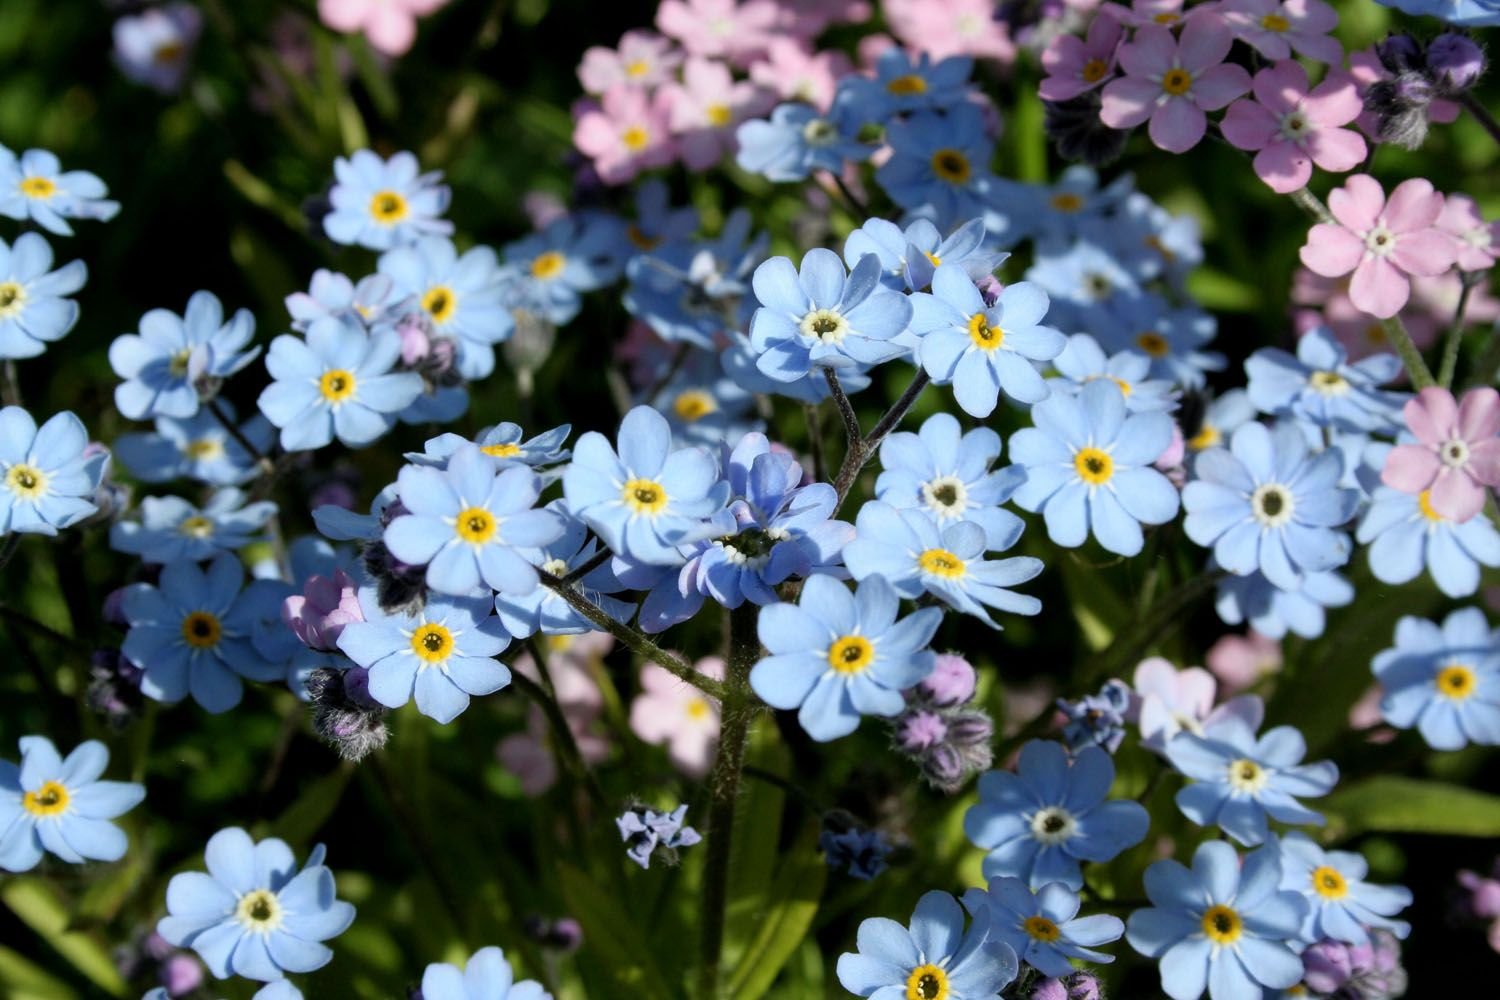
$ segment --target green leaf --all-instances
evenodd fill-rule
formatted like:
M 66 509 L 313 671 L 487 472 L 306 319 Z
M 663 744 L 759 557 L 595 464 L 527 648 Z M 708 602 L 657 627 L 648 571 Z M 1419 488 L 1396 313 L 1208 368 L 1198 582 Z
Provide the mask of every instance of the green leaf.
M 75 1000 L 77 992 L 17 952 L 0 946 L 0 983 L 5 989 L 4 995 L 10 1000 Z
M 74 907 L 71 923 L 73 927 L 80 928 L 107 923 L 113 919 L 135 890 L 141 887 L 151 869 L 151 859 L 144 849 L 129 851 L 122 860 L 91 880 Z M 138 835 L 132 841 L 140 843 Z
M 60 892 L 47 881 L 30 877 L 19 877 L 0 884 L 0 899 L 16 916 L 69 962 L 81 974 L 110 996 L 121 997 L 126 994 L 126 985 L 117 970 L 105 938 L 98 933 L 67 930 L 69 909 Z
M 1452 784 L 1393 776 L 1380 776 L 1370 778 L 1337 791 L 1319 804 L 1329 817 L 1329 833 L 1341 838 L 1369 831 L 1432 834 L 1479 837 L 1500 837 L 1500 797 Z
M 636 995 L 648 990 L 671 996 L 675 991 L 656 968 L 643 934 L 643 927 L 622 907 L 615 894 L 600 887 L 585 871 L 565 862 L 558 862 L 557 875 L 568 911 L 580 922 L 590 949 L 613 976 L 623 995 Z
M 342 761 L 336 769 L 307 786 L 293 803 L 279 816 L 263 829 L 258 829 L 258 836 L 277 836 L 300 850 L 308 845 L 323 827 L 337 808 L 347 785 L 354 772 L 354 764 Z
M 1211 310 L 1245 312 L 1253 311 L 1262 303 L 1261 294 L 1251 284 L 1210 267 L 1204 266 L 1193 269 L 1188 278 L 1188 290 L 1190 295 L 1198 300 L 1204 308 Z
M 747 775 L 742 780 L 731 847 L 724 957 L 725 965 L 733 965 L 762 927 L 761 918 L 780 854 L 781 830 L 785 792 L 772 783 Z M 761 770 L 784 776 L 790 771 L 790 753 L 776 740 L 774 726 L 755 727 L 748 762 Z
M 806 937 L 820 903 L 829 868 L 818 848 L 819 823 L 810 822 L 791 851 L 787 853 L 769 893 L 769 902 L 761 914 L 759 931 L 734 969 L 729 981 L 730 996 L 735 1000 L 756 1000 L 767 995 L 782 968 L 795 953 Z

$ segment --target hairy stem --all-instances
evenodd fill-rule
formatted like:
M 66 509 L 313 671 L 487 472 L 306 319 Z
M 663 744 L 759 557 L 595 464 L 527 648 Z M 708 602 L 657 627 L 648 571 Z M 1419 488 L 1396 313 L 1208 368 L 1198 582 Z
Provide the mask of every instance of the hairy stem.
M 219 399 L 215 398 L 208 405 L 209 411 L 227 432 L 256 462 L 262 476 L 270 474 L 274 467 L 267 455 L 254 445 L 235 423 L 221 408 Z
M 861 470 L 876 453 L 885 437 L 896 427 L 931 380 L 924 370 L 919 369 L 908 387 L 877 422 L 868 435 L 862 433 L 857 417 L 835 373 L 830 369 L 825 369 L 824 373 L 832 396 L 843 418 L 848 441 L 845 455 L 834 484 L 838 501 L 832 516 L 837 514 Z
M 1496 142 L 1500 144 L 1500 124 L 1478 100 L 1470 92 L 1466 92 L 1459 97 L 1459 102 Z
M 1445 389 L 1451 389 L 1456 372 L 1458 356 L 1464 330 L 1464 322 L 1471 294 L 1476 285 L 1480 283 L 1484 275 L 1472 272 L 1461 272 L 1462 287 L 1452 322 L 1446 335 L 1437 378 L 1438 384 Z

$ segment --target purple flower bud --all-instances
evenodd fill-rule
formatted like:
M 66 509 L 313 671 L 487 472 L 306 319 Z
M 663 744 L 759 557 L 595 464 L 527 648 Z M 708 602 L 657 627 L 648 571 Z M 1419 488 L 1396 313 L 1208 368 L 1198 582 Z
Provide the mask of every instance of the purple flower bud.
M 550 946 L 557 950 L 569 953 L 576 951 L 581 947 L 584 938 L 582 926 L 576 919 L 569 917 L 563 917 L 553 922 L 549 939 Z
M 346 624 L 364 621 L 358 598 L 356 581 L 341 570 L 336 570 L 332 578 L 315 575 L 306 580 L 303 594 L 287 597 L 282 604 L 281 618 L 307 647 L 322 651 L 336 651 L 337 640 Z
M 350 484 L 338 478 L 324 483 L 314 490 L 309 500 L 309 509 L 315 509 L 320 506 L 334 506 L 353 511 L 356 500 L 355 494 Z
M 102 605 L 102 618 L 109 624 L 122 629 L 129 629 L 129 623 L 123 612 L 123 602 L 126 588 L 121 587 L 110 591 L 106 596 Z
M 988 746 L 994 734 L 994 723 L 986 713 L 976 710 L 971 710 L 952 714 L 946 720 L 949 741 L 959 746 L 966 747 L 981 745 Z
M 351 681 L 344 672 L 331 667 L 320 667 L 311 672 L 305 682 L 307 693 L 314 706 L 313 724 L 315 732 L 344 759 L 357 762 L 370 753 L 384 746 L 389 734 L 384 722 L 386 709 L 370 700 L 367 693 L 368 679 L 358 678 Z M 350 695 L 351 686 L 356 696 Z
M 176 948 L 162 936 L 153 930 L 142 939 L 140 946 L 142 951 L 151 958 L 159 962 L 164 960 L 173 954 Z
M 1478 43 L 1466 35 L 1454 32 L 1447 32 L 1434 38 L 1427 48 L 1427 68 L 1430 76 L 1440 91 L 1446 95 L 1457 95 L 1471 88 L 1485 72 L 1486 62 L 1483 50 Z
M 947 735 L 947 727 L 941 716 L 934 712 L 923 710 L 916 710 L 905 713 L 896 723 L 896 734 L 897 746 L 902 752 L 912 755 L 918 755 L 944 740 Z
M 186 952 L 179 952 L 168 957 L 162 964 L 159 970 L 159 978 L 168 995 L 173 998 L 184 996 L 199 988 L 204 983 L 204 968 L 198 960 Z
M 343 677 L 343 683 L 345 695 L 350 701 L 359 706 L 370 709 L 376 709 L 381 707 L 380 703 L 373 699 L 369 692 L 369 670 L 363 667 L 355 666 L 345 670 Z
M 1385 69 L 1393 75 L 1421 69 L 1423 65 L 1423 54 L 1421 44 L 1409 34 L 1391 34 L 1376 45 L 1376 54 Z
M 1029 1000 L 1069 1000 L 1068 988 L 1062 980 L 1050 977 L 1038 981 L 1033 987 Z
M 1482 919 L 1492 919 L 1500 916 L 1500 881 L 1481 876 L 1473 871 L 1459 871 L 1457 878 L 1461 886 L 1467 890 L 1466 909 L 1468 915 Z
M 1087 972 L 1076 972 L 1067 979 L 1068 993 L 1068 1000 L 1102 1000 L 1103 996 L 1102 985 L 1096 976 Z
M 935 704 L 941 706 L 954 706 L 967 701 L 974 696 L 977 680 L 976 671 L 963 657 L 952 653 L 936 655 L 933 671 L 917 685 L 917 691 Z
M 995 275 L 984 275 L 975 283 L 987 307 L 993 307 L 998 300 L 1003 289 L 1003 284 Z
M 877 831 L 854 826 L 840 831 L 826 827 L 820 834 L 819 843 L 829 866 L 836 869 L 844 869 L 851 877 L 866 881 L 874 878 L 888 867 L 886 859 L 891 847 Z M 840 822 L 840 818 L 831 814 L 825 818 L 825 823 Z
M 396 328 L 400 341 L 400 355 L 402 363 L 408 367 L 413 367 L 427 358 L 431 350 L 432 342 L 425 324 L 419 317 L 414 315 L 403 318 Z
M 921 758 L 922 775 L 935 787 L 944 792 L 950 794 L 958 790 L 961 786 L 965 777 L 965 763 L 963 755 L 957 747 L 944 743 L 934 747 Z

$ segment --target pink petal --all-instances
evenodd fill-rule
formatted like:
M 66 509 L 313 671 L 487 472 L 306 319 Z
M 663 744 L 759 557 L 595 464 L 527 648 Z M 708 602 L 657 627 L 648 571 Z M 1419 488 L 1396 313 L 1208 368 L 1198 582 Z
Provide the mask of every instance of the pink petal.
M 1404 405 L 1403 414 L 1408 426 L 1423 444 L 1435 446 L 1453 437 L 1457 427 L 1458 407 L 1450 391 L 1437 387 L 1426 387 Z
M 1120 65 L 1128 75 L 1140 77 L 1161 74 L 1170 69 L 1177 54 L 1177 43 L 1171 31 L 1167 28 L 1149 24 L 1139 29 L 1131 42 L 1122 44 L 1119 55 Z
M 1279 131 L 1277 118 L 1263 104 L 1241 99 L 1230 105 L 1220 123 L 1220 129 L 1226 140 L 1238 148 L 1245 150 L 1259 150 L 1271 143 Z
M 385 54 L 393 56 L 403 55 L 411 48 L 416 36 L 416 19 L 405 10 L 392 7 L 383 7 L 377 9 L 366 25 L 365 33 L 372 47 Z
M 360 30 L 365 22 L 368 11 L 367 4 L 362 0 L 319 0 L 318 7 L 319 17 L 326 26 L 334 30 L 350 33 Z
M 1310 227 L 1307 243 L 1301 248 L 1300 258 L 1304 265 L 1317 274 L 1327 277 L 1337 277 L 1353 271 L 1363 258 L 1365 251 L 1363 241 L 1347 229 L 1333 224 L 1319 223 Z
M 1283 11 L 1300 32 L 1328 33 L 1338 24 L 1338 16 L 1330 6 L 1317 0 L 1287 0 L 1283 5 Z
M 1467 466 L 1468 471 L 1475 479 L 1492 487 L 1500 487 L 1500 439 L 1491 438 L 1470 445 L 1470 457 Z
M 1276 193 L 1287 193 L 1306 186 L 1312 174 L 1312 162 L 1306 152 L 1295 143 L 1284 141 L 1270 144 L 1255 156 L 1253 163 L 1256 174 Z
M 1140 77 L 1126 77 L 1111 81 L 1104 89 L 1101 96 L 1100 120 L 1108 127 L 1120 129 L 1132 128 L 1142 123 L 1151 115 L 1156 97 L 1161 93 L 1160 85 Z
M 1322 169 L 1332 172 L 1342 172 L 1352 169 L 1362 163 L 1367 153 L 1367 147 L 1363 138 L 1354 131 L 1342 128 L 1324 127 L 1308 134 L 1304 140 L 1304 144 L 1314 162 Z
M 1387 258 L 1399 268 L 1409 274 L 1430 276 L 1444 273 L 1451 267 L 1457 254 L 1458 244 L 1454 237 L 1435 228 L 1429 228 L 1421 230 L 1401 232 L 1395 239 L 1395 244 Z
M 1476 443 L 1495 436 L 1500 430 L 1500 393 L 1489 387 L 1480 387 L 1467 392 L 1459 403 L 1457 423 L 1459 434 L 1466 441 Z
M 1068 100 L 1081 94 L 1093 88 L 1096 84 L 1090 84 L 1075 76 L 1066 76 L 1056 75 L 1044 78 L 1038 88 L 1038 95 L 1041 99 L 1051 101 L 1059 101 Z
M 1197 106 L 1204 110 L 1219 110 L 1251 89 L 1252 81 L 1248 71 L 1237 65 L 1225 64 L 1212 67 L 1195 76 L 1191 93 Z
M 1329 193 L 1328 207 L 1337 220 L 1355 233 L 1362 234 L 1372 229 L 1385 206 L 1384 192 L 1379 183 L 1367 174 L 1358 174 L 1348 178 L 1342 187 Z
M 1445 517 L 1457 522 L 1467 521 L 1483 509 L 1486 496 L 1485 489 L 1461 470 L 1446 469 L 1438 477 L 1431 489 L 1429 501 L 1433 509 Z
M 1289 40 L 1293 48 L 1300 54 L 1308 58 L 1333 66 L 1339 66 L 1343 60 L 1343 46 L 1338 40 L 1326 34 L 1309 32 L 1297 32 L 1290 35 Z
M 1254 77 L 1253 90 L 1257 100 L 1280 115 L 1293 110 L 1301 99 L 1308 91 L 1308 78 L 1305 70 L 1295 60 L 1284 60 L 1258 72 Z
M 1206 130 L 1206 116 L 1199 107 L 1184 97 L 1173 97 L 1157 108 L 1150 118 L 1148 133 L 1154 144 L 1169 152 L 1180 153 L 1192 148 L 1201 140 Z
M 1369 256 L 1355 268 L 1350 284 L 1349 295 L 1356 306 L 1378 318 L 1389 318 L 1396 315 L 1409 299 L 1410 283 L 1406 275 L 1387 259 Z
M 1356 119 L 1363 110 L 1363 101 L 1353 78 L 1347 73 L 1331 72 L 1328 77 L 1311 90 L 1303 102 L 1304 109 L 1313 121 L 1326 126 L 1343 126 Z
M 1424 178 L 1411 178 L 1398 185 L 1392 192 L 1386 204 L 1383 215 L 1387 227 L 1396 233 L 1405 233 L 1430 227 L 1434 224 L 1443 207 L 1444 198 L 1435 191 L 1432 184 Z
M 1395 446 L 1388 454 L 1381 475 L 1381 481 L 1386 485 L 1403 492 L 1414 495 L 1429 487 L 1443 467 L 1437 456 L 1431 449 L 1416 445 L 1405 444 Z
M 1234 37 L 1218 18 L 1197 17 L 1189 20 L 1182 32 L 1177 54 L 1182 67 L 1197 77 L 1201 71 L 1222 63 L 1229 51 Z
M 619 138 L 611 121 L 600 111 L 585 113 L 576 123 L 573 134 L 573 144 L 587 156 L 596 157 L 605 155 L 616 149 L 619 144 Z

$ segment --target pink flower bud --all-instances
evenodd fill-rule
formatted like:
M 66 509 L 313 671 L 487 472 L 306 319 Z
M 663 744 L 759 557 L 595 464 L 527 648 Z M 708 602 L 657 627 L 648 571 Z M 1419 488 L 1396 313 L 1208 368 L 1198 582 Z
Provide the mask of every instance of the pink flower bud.
M 304 644 L 311 648 L 326 651 L 337 650 L 337 640 L 344 625 L 364 620 L 360 609 L 355 581 L 340 569 L 331 578 L 315 575 L 307 579 L 303 594 L 285 598 L 282 609 L 282 618 Z

